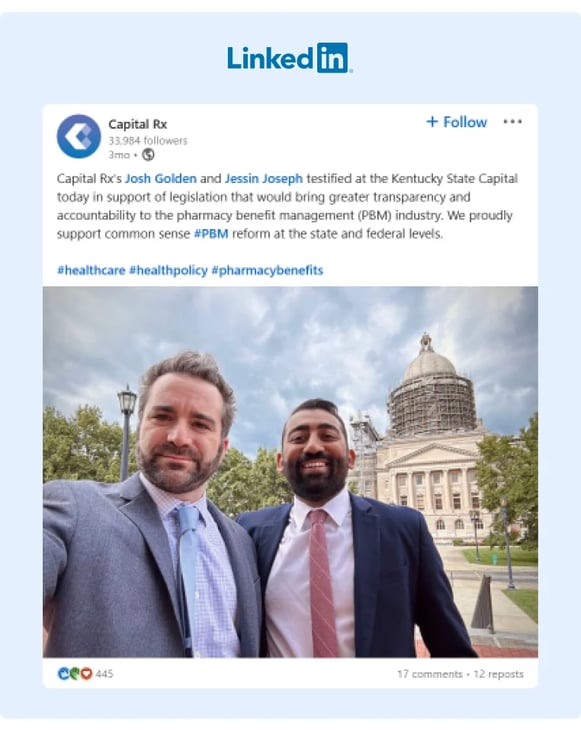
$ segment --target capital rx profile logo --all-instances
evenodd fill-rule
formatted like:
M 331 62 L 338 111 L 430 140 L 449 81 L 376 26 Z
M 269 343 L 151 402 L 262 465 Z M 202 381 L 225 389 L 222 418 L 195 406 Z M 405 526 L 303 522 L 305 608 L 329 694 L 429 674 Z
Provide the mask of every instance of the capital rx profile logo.
M 292 69 L 307 70 L 314 70 L 318 73 L 325 74 L 340 74 L 349 72 L 348 59 L 348 44 L 344 42 L 323 42 L 317 44 L 316 48 L 312 46 L 308 47 L 305 51 L 297 54 L 285 52 L 275 52 L 272 46 L 267 46 L 263 52 L 251 52 L 248 46 L 243 46 L 240 51 L 230 46 L 227 50 L 227 69 L 256 70 L 288 70 Z
M 90 117 L 83 115 L 73 115 L 65 119 L 60 125 L 57 132 L 57 141 L 62 152 L 71 157 L 76 158 L 84 158 L 90 156 L 98 149 L 101 139 L 101 133 L 98 124 Z

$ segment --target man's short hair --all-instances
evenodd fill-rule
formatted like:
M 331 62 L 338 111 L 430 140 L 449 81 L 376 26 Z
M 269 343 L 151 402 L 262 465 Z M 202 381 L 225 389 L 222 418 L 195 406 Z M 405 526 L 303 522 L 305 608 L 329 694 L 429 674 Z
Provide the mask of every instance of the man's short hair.
M 289 418 L 297 412 L 305 410 L 323 410 L 333 415 L 339 422 L 341 426 L 341 430 L 344 437 L 347 448 L 349 447 L 349 442 L 345 424 L 339 413 L 338 408 L 333 402 L 322 398 L 313 398 L 305 401 L 300 404 L 293 410 L 289 416 Z M 281 443 L 284 444 L 284 440 L 288 418 L 283 427 Z
M 143 375 L 140 382 L 139 391 L 138 420 L 140 425 L 149 394 L 150 388 L 159 377 L 168 374 L 188 375 L 199 378 L 215 386 L 223 397 L 222 422 L 222 437 L 224 438 L 228 435 L 234 419 L 236 409 L 234 392 L 219 371 L 217 363 L 212 355 L 193 351 L 185 351 L 151 366 Z

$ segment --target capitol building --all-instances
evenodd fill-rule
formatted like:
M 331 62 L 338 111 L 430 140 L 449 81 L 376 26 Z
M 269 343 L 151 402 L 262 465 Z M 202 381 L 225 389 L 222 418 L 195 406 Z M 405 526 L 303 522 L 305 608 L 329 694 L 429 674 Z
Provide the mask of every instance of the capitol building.
M 489 432 L 477 418 L 472 380 L 458 374 L 450 360 L 435 351 L 428 333 L 421 336 L 419 353 L 406 368 L 400 384 L 389 393 L 387 405 L 391 425 L 385 437 L 379 436 L 367 414 L 349 419 L 357 461 L 349 478 L 351 487 L 360 494 L 388 503 L 406 505 L 421 511 L 436 542 L 449 543 L 456 539 L 473 540 L 476 526 L 479 542 L 489 533 L 492 516 L 481 508 L 481 498 L 476 479 L 475 465 L 479 458 L 478 444 Z

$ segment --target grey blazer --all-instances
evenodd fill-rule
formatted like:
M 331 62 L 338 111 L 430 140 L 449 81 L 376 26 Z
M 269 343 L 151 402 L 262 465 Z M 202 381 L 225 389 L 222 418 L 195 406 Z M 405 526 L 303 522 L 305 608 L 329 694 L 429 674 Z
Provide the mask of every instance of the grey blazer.
M 136 474 L 121 483 L 108 485 L 87 481 L 58 481 L 47 483 L 44 488 L 44 624 L 49 634 L 45 650 L 45 657 L 184 657 L 175 577 L 167 536 L 155 505 Z M 254 546 L 246 531 L 227 517 L 208 500 L 209 510 L 216 521 L 228 551 L 236 584 L 238 605 L 237 622 L 242 657 L 258 657 L 261 617 L 261 595 Z

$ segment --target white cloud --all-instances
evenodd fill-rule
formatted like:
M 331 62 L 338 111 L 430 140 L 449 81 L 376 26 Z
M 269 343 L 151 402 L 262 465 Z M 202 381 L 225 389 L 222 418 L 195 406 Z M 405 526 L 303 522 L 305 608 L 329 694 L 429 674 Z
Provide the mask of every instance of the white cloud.
M 469 374 L 475 383 L 478 414 L 489 428 L 518 431 L 536 408 L 537 309 L 535 289 L 497 288 L 50 288 L 45 291 L 45 402 L 69 414 L 81 403 L 97 404 L 109 421 L 120 419 L 116 393 L 128 383 L 135 390 L 141 373 L 151 364 L 188 347 L 212 353 L 236 392 L 240 411 L 232 433 L 237 447 L 249 455 L 260 445 L 277 447 L 282 424 L 294 406 L 306 398 L 321 396 L 335 401 L 346 419 L 358 412 L 369 413 L 377 429 L 384 434 L 387 425 L 386 398 L 388 391 L 400 383 L 407 365 L 419 354 L 421 332 L 429 331 L 435 350 L 451 360 L 460 374 Z

